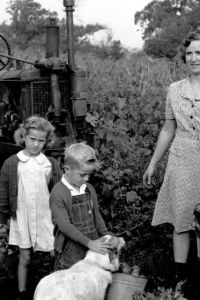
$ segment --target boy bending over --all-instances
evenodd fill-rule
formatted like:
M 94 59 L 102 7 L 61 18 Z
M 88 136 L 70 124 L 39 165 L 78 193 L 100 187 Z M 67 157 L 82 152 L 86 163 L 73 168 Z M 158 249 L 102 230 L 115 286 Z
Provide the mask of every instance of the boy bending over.
M 90 175 L 99 165 L 94 149 L 84 143 L 75 143 L 66 148 L 65 153 L 65 157 L 64 174 L 59 182 L 54 187 L 50 196 L 50 207 L 52 214 L 52 219 L 54 226 L 54 232 L 55 266 L 55 270 L 59 270 L 68 268 L 78 261 L 84 258 L 88 249 L 100 253 L 105 254 L 111 246 L 111 244 L 101 237 L 109 233 L 100 214 L 98 205 L 97 196 L 94 187 L 87 182 Z

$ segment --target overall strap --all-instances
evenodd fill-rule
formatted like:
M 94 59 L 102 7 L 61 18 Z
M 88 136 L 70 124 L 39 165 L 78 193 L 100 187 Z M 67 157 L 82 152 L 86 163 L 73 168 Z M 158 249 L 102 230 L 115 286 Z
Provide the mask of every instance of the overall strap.
M 86 185 L 91 195 L 91 198 L 94 199 L 95 195 L 95 191 L 93 186 L 89 183 L 87 181 Z
M 63 191 L 63 194 L 67 196 L 65 197 L 67 200 L 66 206 L 67 206 L 70 219 L 72 219 L 72 198 L 70 190 L 61 182 L 61 184 L 60 185 Z M 86 184 L 89 191 L 91 195 L 91 199 L 94 201 L 95 196 L 95 192 L 93 187 L 88 183 Z
M 58 163 L 54 158 L 47 156 L 47 158 L 50 162 L 52 166 L 52 171 L 50 172 L 52 172 L 49 184 L 48 185 L 49 192 L 51 192 L 51 191 L 53 187 L 60 179 L 62 175 L 62 172 Z

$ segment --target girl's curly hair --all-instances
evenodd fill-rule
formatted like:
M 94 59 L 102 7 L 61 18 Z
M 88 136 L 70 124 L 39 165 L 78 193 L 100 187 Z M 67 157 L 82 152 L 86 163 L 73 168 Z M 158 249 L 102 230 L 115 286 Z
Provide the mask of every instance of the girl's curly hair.
M 54 136 L 55 127 L 47 120 L 41 117 L 37 116 L 31 116 L 22 124 L 21 124 L 19 128 L 15 131 L 14 135 L 14 139 L 17 145 L 24 146 L 24 137 L 29 134 L 29 130 L 32 129 L 39 130 L 47 133 L 46 142 L 46 146 L 49 146 L 54 143 L 55 135 Z

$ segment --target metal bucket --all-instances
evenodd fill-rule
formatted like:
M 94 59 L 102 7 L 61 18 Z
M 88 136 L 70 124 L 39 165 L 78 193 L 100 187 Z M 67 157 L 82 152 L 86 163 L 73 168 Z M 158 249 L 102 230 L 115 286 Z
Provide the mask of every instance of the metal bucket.
M 117 273 L 113 274 L 113 280 L 108 290 L 107 296 L 106 299 L 109 300 L 131 300 L 133 299 L 133 295 L 138 291 L 143 292 L 147 282 L 147 278 L 142 276 L 135 276 L 130 274 L 120 273 Z

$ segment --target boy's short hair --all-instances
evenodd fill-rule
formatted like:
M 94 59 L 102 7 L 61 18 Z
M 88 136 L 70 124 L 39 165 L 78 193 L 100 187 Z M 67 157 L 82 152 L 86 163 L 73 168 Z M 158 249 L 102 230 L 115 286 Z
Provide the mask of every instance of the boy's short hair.
M 85 143 L 83 142 L 79 142 L 81 143 L 76 143 L 72 144 L 68 147 L 66 147 L 65 152 L 64 162 L 66 166 L 73 167 L 80 167 L 81 164 L 85 164 L 90 165 L 95 167 L 93 168 L 97 168 L 99 167 L 99 163 L 94 149 Z

